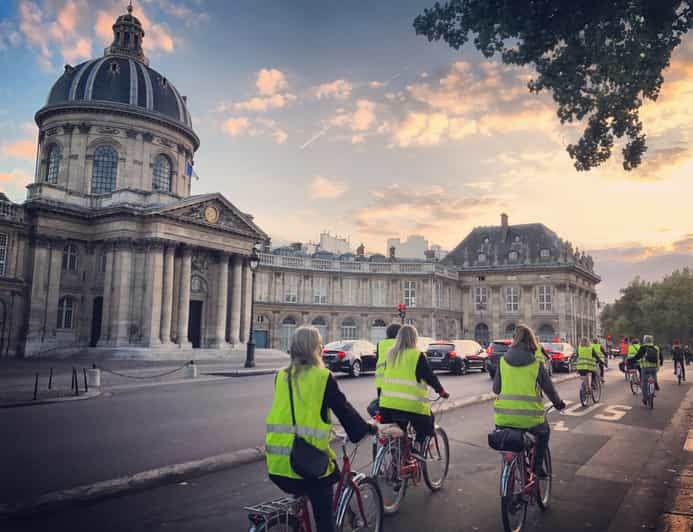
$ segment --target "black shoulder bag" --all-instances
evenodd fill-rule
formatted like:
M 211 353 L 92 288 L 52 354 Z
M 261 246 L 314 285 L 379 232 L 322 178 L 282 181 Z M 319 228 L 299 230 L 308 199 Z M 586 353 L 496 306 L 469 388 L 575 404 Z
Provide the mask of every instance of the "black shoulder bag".
M 297 430 L 291 380 L 291 371 L 287 371 L 292 421 L 294 429 L 294 439 L 290 453 L 290 464 L 294 472 L 304 479 L 309 480 L 314 480 L 323 476 L 328 469 L 330 458 L 328 454 L 314 446 L 297 434 Z

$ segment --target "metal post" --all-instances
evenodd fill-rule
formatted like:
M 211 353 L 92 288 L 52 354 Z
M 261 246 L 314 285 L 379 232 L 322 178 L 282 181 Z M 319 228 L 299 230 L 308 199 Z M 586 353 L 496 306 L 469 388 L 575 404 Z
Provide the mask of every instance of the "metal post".
M 71 376 L 71 390 L 74 390 L 75 386 L 75 378 L 74 367 Z
M 34 389 L 33 400 L 37 400 L 38 390 L 38 386 L 39 374 L 40 373 L 36 372 L 35 377 L 35 382 Z
M 252 273 L 251 288 L 251 306 L 250 319 L 251 317 L 250 325 L 245 362 L 244 367 L 249 368 L 255 367 L 254 350 L 255 352 L 254 333 L 254 321 L 255 317 L 254 315 L 255 285 L 256 277 L 255 270 L 251 268 Z
M 88 392 L 88 388 L 87 377 L 86 368 L 83 368 L 84 384 L 85 393 Z
M 73 373 L 75 385 L 75 396 L 79 396 L 78 381 L 77 370 L 73 366 Z
M 53 368 L 51 367 L 50 369 L 48 386 L 48 390 L 51 390 L 52 388 L 52 382 L 53 372 Z

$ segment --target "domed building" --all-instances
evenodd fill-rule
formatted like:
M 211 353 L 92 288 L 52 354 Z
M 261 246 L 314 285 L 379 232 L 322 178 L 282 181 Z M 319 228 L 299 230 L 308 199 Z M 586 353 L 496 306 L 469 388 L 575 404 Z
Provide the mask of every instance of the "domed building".
M 250 323 L 251 272 L 247 260 L 254 246 L 269 239 L 248 214 L 243 213 L 220 194 L 190 195 L 194 155 L 201 143 L 193 128 L 186 97 L 162 74 L 151 68 L 143 50 L 145 33 L 131 6 L 113 25 L 113 42 L 100 57 L 75 66 L 68 65 L 50 90 L 45 105 L 34 115 L 39 131 L 35 180 L 28 187 L 27 201 L 17 205 L 0 196 L 0 356 L 31 356 L 92 346 L 119 349 L 174 347 L 227 349 L 246 340 Z

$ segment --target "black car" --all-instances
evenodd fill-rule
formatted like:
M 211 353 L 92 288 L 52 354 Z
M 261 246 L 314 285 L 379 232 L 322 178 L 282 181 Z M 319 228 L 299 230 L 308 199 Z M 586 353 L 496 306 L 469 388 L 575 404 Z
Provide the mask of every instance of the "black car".
M 511 340 L 497 340 L 492 342 L 488 349 L 487 348 L 488 357 L 486 361 L 486 367 L 490 377 L 494 378 L 496 372 L 498 367 L 500 357 L 504 355 L 508 350 L 511 344 Z M 550 377 L 553 373 L 553 368 L 550 355 L 544 350 L 545 362 L 545 367 Z
M 428 347 L 426 354 L 427 358 L 432 369 L 437 370 L 449 371 L 457 375 L 464 374 L 471 369 L 478 369 L 485 372 L 485 365 L 486 355 L 481 345 L 472 340 L 455 340 L 451 341 L 439 341 L 431 343 Z
M 551 365 L 555 371 L 565 371 L 569 373 L 573 372 L 575 369 L 577 361 L 577 356 L 574 348 L 568 342 L 552 342 L 550 343 L 543 343 L 541 344 L 545 351 L 551 357 Z

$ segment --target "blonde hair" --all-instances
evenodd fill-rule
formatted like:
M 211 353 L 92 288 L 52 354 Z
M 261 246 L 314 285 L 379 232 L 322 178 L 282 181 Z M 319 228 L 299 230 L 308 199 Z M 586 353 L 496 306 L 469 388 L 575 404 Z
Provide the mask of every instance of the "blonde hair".
M 302 326 L 297 328 L 292 336 L 290 346 L 289 352 L 291 360 L 286 370 L 289 376 L 293 381 L 292 385 L 296 391 L 296 395 L 300 397 L 298 386 L 298 377 L 304 372 L 311 367 L 316 367 L 323 368 L 324 365 L 321 354 L 322 348 L 322 340 L 318 329 L 312 326 Z
M 591 345 L 589 339 L 586 337 L 582 337 L 580 340 L 580 346 L 583 347 L 588 347 Z
M 418 336 L 416 328 L 411 325 L 404 325 L 399 329 L 394 346 L 388 351 L 388 361 L 393 365 L 397 364 L 399 359 L 406 349 L 417 348 Z
M 525 347 L 529 352 L 535 353 L 539 347 L 539 343 L 532 329 L 528 326 L 524 324 L 518 324 L 516 327 L 513 337 L 512 346 L 516 347 L 519 346 Z

